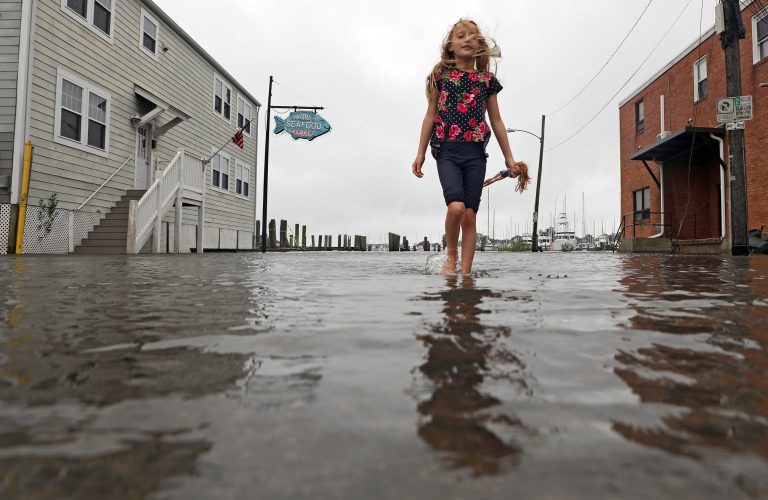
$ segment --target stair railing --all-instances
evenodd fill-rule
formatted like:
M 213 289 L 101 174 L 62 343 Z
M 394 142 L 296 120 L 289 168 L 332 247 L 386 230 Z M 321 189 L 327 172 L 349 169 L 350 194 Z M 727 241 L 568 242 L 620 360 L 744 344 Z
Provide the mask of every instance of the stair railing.
M 140 200 L 131 203 L 129 209 L 127 244 L 126 253 L 138 253 L 154 232 L 159 237 L 162 220 L 174 203 L 181 203 L 185 192 L 195 193 L 197 199 L 202 200 L 204 196 L 204 177 L 205 173 L 203 160 L 187 153 L 181 148 L 162 173 L 160 177 L 155 180 Z
M 116 175 L 128 162 L 135 157 L 131 155 L 93 192 L 76 210 L 80 210 Z

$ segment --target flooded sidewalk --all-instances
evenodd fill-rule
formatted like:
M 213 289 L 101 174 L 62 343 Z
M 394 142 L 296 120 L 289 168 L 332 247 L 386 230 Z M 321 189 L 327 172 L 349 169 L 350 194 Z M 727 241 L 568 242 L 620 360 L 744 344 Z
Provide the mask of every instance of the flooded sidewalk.
M 10 257 L 0 259 L 0 499 L 108 498 L 113 499 L 295 499 L 768 498 L 768 258 L 638 256 L 577 252 L 565 254 L 478 254 L 476 278 L 457 279 L 425 274 L 426 253 L 213 254 L 200 256 Z

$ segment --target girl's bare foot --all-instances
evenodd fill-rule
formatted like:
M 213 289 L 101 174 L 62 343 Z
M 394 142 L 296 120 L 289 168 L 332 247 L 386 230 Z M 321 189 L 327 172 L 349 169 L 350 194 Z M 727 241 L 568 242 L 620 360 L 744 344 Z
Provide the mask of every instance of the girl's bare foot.
M 458 258 L 448 256 L 445 263 L 440 273 L 445 276 L 456 276 L 456 269 Z

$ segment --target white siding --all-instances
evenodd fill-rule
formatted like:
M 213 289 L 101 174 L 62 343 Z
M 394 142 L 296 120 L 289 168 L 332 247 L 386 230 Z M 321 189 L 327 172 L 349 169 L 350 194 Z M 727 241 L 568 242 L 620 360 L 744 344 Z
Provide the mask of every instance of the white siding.
M 193 154 L 207 158 L 236 132 L 236 115 L 228 124 L 213 112 L 213 81 L 215 68 L 157 15 L 160 26 L 157 61 L 139 48 L 139 36 L 142 7 L 152 13 L 148 6 L 136 0 L 117 0 L 113 43 L 109 43 L 62 12 L 60 1 L 40 1 L 35 21 L 34 56 L 31 101 L 31 134 L 35 149 L 30 195 L 31 204 L 56 192 L 63 208 L 74 208 L 87 198 L 121 163 L 134 154 L 136 136 L 129 117 L 141 111 L 140 101 L 134 94 L 135 83 L 189 115 L 190 119 L 172 129 L 158 140 L 153 159 L 164 167 L 181 147 Z M 107 158 L 53 142 L 56 92 L 56 75 L 59 68 L 65 69 L 109 91 L 112 96 L 109 150 Z M 208 190 L 206 197 L 206 223 L 222 228 L 248 230 L 253 228 L 256 196 L 246 200 L 235 196 L 233 185 L 229 194 Z M 133 188 L 135 165 L 133 159 L 84 209 L 105 211 L 127 190 Z M 247 137 L 243 152 L 230 142 L 225 149 L 235 165 L 235 159 L 252 166 L 256 164 L 256 136 Z M 233 110 L 236 114 L 236 99 L 239 94 L 236 82 L 228 81 L 233 91 Z M 255 185 L 255 168 L 251 168 L 252 190 Z M 210 187 L 210 166 L 206 183 Z M 161 125 L 171 117 L 163 116 Z
M 12 165 L 15 115 L 16 107 L 16 86 L 18 75 L 18 62 L 21 16 L 21 0 L 13 1 L 0 1 L 0 176 L 10 176 L 12 172 Z M 0 190 L 0 203 L 9 202 L 9 193 L 5 190 Z

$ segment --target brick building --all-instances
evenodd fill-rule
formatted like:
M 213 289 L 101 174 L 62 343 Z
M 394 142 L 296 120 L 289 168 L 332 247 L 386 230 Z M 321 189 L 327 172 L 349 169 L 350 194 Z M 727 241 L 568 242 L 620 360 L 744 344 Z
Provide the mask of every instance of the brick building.
M 728 147 L 726 130 L 716 119 L 716 100 L 726 96 L 725 54 L 713 27 L 679 55 L 620 104 L 621 209 L 627 229 L 624 237 L 672 239 L 681 251 L 726 253 L 730 249 Z M 768 83 L 768 7 L 761 9 L 762 2 L 748 1 L 742 3 L 742 17 L 747 37 L 740 41 L 742 94 L 753 96 L 754 120 L 746 122 L 745 130 L 748 227 L 754 229 L 768 224 L 768 88 L 761 87 L 761 83 Z

